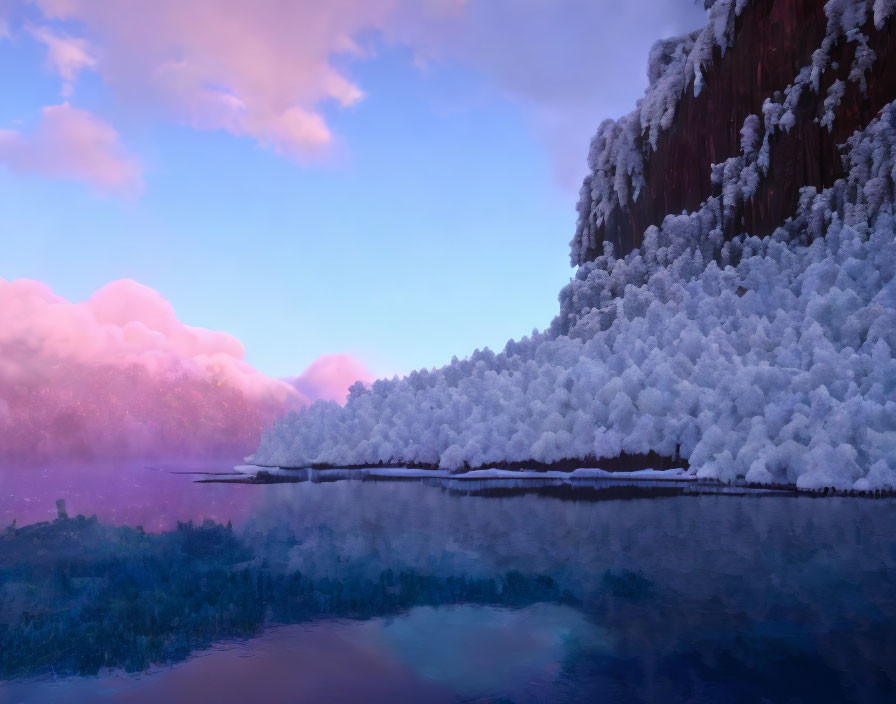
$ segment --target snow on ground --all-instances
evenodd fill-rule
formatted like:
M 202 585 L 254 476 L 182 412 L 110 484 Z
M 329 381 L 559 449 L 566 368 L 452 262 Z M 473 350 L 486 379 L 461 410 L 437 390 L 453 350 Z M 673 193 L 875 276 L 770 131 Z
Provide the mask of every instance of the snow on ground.
M 511 470 L 492 468 L 473 470 L 460 473 L 454 473 L 437 470 L 415 469 L 396 467 L 389 468 L 372 468 L 349 471 L 372 477 L 438 478 L 462 480 L 495 479 L 524 479 L 547 480 L 592 479 L 661 479 L 686 481 L 695 479 L 694 475 L 681 468 L 665 470 L 648 469 L 631 472 L 611 472 L 596 468 L 580 468 L 570 471 L 538 471 L 525 469 Z
M 649 480 L 696 481 L 694 474 L 683 468 L 663 470 L 647 469 L 628 472 L 612 472 L 597 468 L 578 468 L 571 471 L 548 471 L 528 470 L 524 467 L 516 470 L 489 468 L 456 473 L 444 470 L 421 469 L 404 467 L 330 468 L 323 469 L 267 467 L 252 465 L 240 465 L 234 468 L 237 476 L 244 479 L 256 476 L 260 472 L 269 476 L 312 480 L 329 479 L 382 478 L 473 480 L 501 479 L 514 480 L 537 480 L 558 481 L 581 480 Z
M 353 388 L 345 407 L 321 402 L 283 419 L 266 432 L 256 453 L 246 461 L 275 466 L 433 463 L 446 470 L 508 462 L 521 464 L 652 452 L 685 458 L 698 478 L 848 489 L 896 488 L 896 104 L 892 103 L 862 132 L 851 137 L 843 153 L 850 175 L 822 193 L 805 187 L 797 214 L 769 238 L 742 236 L 725 243 L 722 233 L 740 199 L 749 197 L 760 173 L 770 130 L 786 128 L 786 112 L 772 106 L 744 122 L 742 153 L 713 169 L 722 191 L 693 213 L 671 216 L 645 232 L 643 247 L 620 259 L 607 247 L 604 255 L 582 264 L 560 295 L 560 312 L 546 331 L 509 343 L 497 354 L 487 348 L 441 368 Z M 713 37 L 725 37 L 724 24 L 712 13 L 737 12 L 742 4 L 719 0 L 710 12 Z M 846 14 L 838 0 L 826 4 L 832 24 L 843 29 L 858 20 Z M 810 66 L 784 95 L 812 88 Z M 877 3 L 874 12 L 892 12 L 892 5 Z M 680 59 L 676 70 L 691 71 Z

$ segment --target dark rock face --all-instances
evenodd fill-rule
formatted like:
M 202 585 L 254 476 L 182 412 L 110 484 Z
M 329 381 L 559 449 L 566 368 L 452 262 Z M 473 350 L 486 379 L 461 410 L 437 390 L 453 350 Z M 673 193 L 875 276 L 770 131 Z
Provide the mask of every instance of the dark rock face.
M 714 193 L 710 166 L 740 153 L 740 131 L 747 115 L 761 115 L 763 102 L 791 84 L 803 66 L 808 66 L 826 34 L 827 19 L 823 0 L 752 0 L 737 19 L 733 46 L 723 55 L 717 47 L 711 63 L 703 69 L 705 84 L 697 97 L 689 85 L 682 96 L 672 127 L 660 134 L 655 151 L 644 142 L 646 187 L 629 207 L 616 207 L 598 233 L 598 247 L 584 252 L 583 262 L 602 254 L 600 240 L 613 243 L 617 256 L 640 246 L 645 228 L 660 224 L 666 215 L 693 210 Z M 879 31 L 870 19 L 862 29 L 877 58 L 865 75 L 868 90 L 848 78 L 858 43 L 841 39 L 830 51 L 831 61 L 822 75 L 818 92 L 805 91 L 798 106 L 795 125 L 789 132 L 777 131 L 770 140 L 770 169 L 754 196 L 746 202 L 726 235 L 730 238 L 742 232 L 763 236 L 769 234 L 795 212 L 802 186 L 828 187 L 845 174 L 838 147 L 855 131 L 864 128 L 881 109 L 896 97 L 896 21 L 890 16 Z M 820 123 L 829 86 L 840 78 L 846 85 L 831 131 Z

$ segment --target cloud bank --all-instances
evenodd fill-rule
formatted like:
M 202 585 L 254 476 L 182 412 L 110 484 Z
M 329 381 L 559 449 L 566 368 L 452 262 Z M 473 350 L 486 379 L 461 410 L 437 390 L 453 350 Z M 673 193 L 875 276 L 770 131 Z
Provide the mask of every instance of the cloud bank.
M 0 281 L 0 461 L 23 463 L 61 459 L 162 459 L 237 458 L 253 448 L 263 428 L 281 414 L 318 398 L 344 400 L 348 386 L 358 378 L 368 380 L 370 375 L 358 361 L 343 356 L 323 357 L 300 376 L 298 386 L 263 375 L 245 362 L 243 344 L 229 334 L 188 326 L 178 320 L 171 305 L 157 292 L 130 280 L 115 281 L 98 290 L 85 302 L 73 303 L 57 296 L 44 284 L 32 280 Z

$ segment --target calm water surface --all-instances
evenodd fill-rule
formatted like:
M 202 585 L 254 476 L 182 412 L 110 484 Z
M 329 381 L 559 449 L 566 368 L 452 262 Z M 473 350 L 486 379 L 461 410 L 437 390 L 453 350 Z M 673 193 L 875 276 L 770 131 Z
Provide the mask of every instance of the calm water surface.
M 114 466 L 0 472 L 0 702 L 158 701 L 371 702 L 799 702 L 896 701 L 896 501 L 843 498 L 637 494 L 586 482 L 559 487 L 545 482 L 360 481 L 346 480 L 263 485 L 193 483 L 209 475 L 175 474 L 165 468 Z M 56 498 L 65 498 L 69 518 L 56 520 Z

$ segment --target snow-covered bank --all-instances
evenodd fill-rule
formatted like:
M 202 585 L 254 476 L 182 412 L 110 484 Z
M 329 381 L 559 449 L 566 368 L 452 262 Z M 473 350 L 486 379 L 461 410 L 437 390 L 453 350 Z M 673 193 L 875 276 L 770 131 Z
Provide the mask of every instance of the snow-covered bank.
M 638 496 L 644 498 L 669 495 L 650 491 L 675 488 L 681 495 L 749 495 L 770 494 L 795 496 L 804 495 L 873 498 L 891 498 L 896 496 L 895 488 L 871 488 L 799 487 L 792 483 L 773 483 L 747 482 L 742 479 L 729 483 L 710 477 L 698 477 L 695 472 L 682 468 L 656 470 L 610 471 L 598 468 L 582 467 L 571 470 L 506 469 L 492 468 L 456 471 L 399 466 L 304 468 L 288 468 L 240 464 L 233 473 L 199 479 L 200 483 L 272 484 L 309 482 L 415 480 L 438 484 L 445 489 L 478 493 L 491 490 L 505 491 L 521 490 L 526 491 L 564 487 L 610 494 L 605 498 L 618 498 L 611 491 L 626 488 L 638 490 L 627 497 Z
M 444 470 L 410 468 L 398 466 L 388 467 L 341 468 L 337 467 L 324 469 L 304 468 L 295 469 L 252 465 L 240 465 L 234 468 L 236 477 L 270 476 L 287 478 L 301 476 L 313 480 L 317 478 L 333 479 L 346 478 L 391 478 L 473 480 L 493 479 L 574 480 L 591 479 L 691 481 L 697 478 L 693 474 L 681 468 L 663 470 L 647 469 L 628 472 L 612 472 L 598 468 L 581 467 L 568 471 L 534 471 L 524 467 L 516 470 L 492 468 L 472 470 L 464 472 L 452 472 Z
M 864 490 L 896 488 L 896 108 L 893 103 L 844 147 L 849 176 L 820 193 L 804 187 L 797 214 L 768 238 L 741 236 L 725 243 L 723 232 L 768 165 L 765 145 L 787 124 L 787 95 L 813 87 L 802 72 L 780 102 L 768 101 L 762 115 L 744 121 L 742 154 L 714 167 L 720 193 L 694 212 L 667 217 L 661 227 L 647 228 L 643 247 L 620 259 L 608 248 L 603 256 L 583 264 L 560 296 L 561 311 L 545 332 L 511 342 L 498 355 L 486 349 L 436 370 L 414 372 L 404 379 L 379 380 L 369 389 L 354 387 L 345 407 L 320 403 L 287 417 L 266 432 L 251 462 L 285 466 L 311 465 L 433 464 L 447 470 L 504 463 L 551 462 L 588 457 L 605 458 L 654 452 L 665 457 L 682 456 L 699 479 Z M 841 1 L 826 4 L 837 27 L 846 26 Z M 675 70 L 692 71 L 686 60 Z

